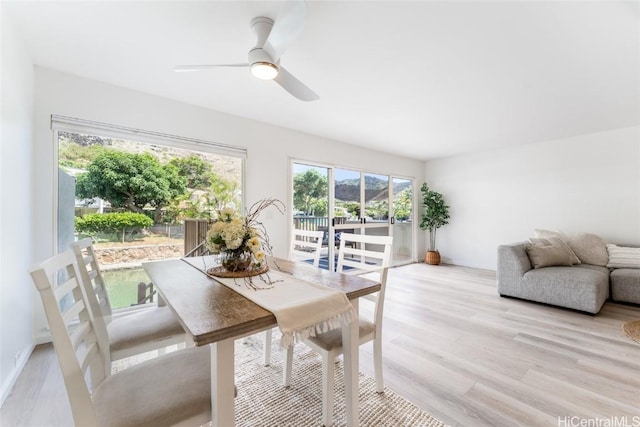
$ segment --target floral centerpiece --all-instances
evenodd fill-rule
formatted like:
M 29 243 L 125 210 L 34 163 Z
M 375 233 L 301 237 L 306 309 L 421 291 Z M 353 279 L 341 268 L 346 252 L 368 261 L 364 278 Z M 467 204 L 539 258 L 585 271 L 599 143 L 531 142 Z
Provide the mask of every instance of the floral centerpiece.
M 221 267 L 228 272 L 239 274 L 258 274 L 267 270 L 265 258 L 267 254 L 271 254 L 271 248 L 266 231 L 262 223 L 258 222 L 258 216 L 262 211 L 270 206 L 275 206 L 282 214 L 284 210 L 284 204 L 276 199 L 265 199 L 253 204 L 247 213 L 243 218 L 236 209 L 226 208 L 218 212 L 218 218 L 210 227 L 206 236 L 206 245 L 211 253 L 221 255 Z

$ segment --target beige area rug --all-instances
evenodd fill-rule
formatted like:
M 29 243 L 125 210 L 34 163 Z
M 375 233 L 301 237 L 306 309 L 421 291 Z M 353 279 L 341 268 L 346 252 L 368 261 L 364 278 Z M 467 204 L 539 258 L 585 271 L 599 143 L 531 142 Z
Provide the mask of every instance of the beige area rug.
M 640 343 L 640 320 L 633 320 L 635 321 L 630 321 L 626 323 L 622 326 L 622 330 L 628 337 L 637 342 Z
M 263 364 L 263 351 L 264 335 L 260 334 L 236 341 L 235 347 L 236 357 L 236 384 L 238 392 L 235 404 L 237 426 L 301 427 L 321 425 L 322 390 L 321 385 L 321 358 L 302 343 L 295 346 L 291 388 L 286 389 L 282 385 L 283 352 L 278 348 L 279 342 L 275 338 L 272 354 L 272 364 L 266 368 Z M 444 426 L 444 424 L 420 409 L 402 397 L 385 387 L 385 392 L 379 395 L 375 390 L 375 380 L 360 373 L 360 426 L 411 427 L 423 426 L 428 427 Z M 334 415 L 334 426 L 346 426 L 342 360 L 336 367 L 336 385 Z M 141 356 L 114 362 L 114 372 L 153 356 L 153 352 Z

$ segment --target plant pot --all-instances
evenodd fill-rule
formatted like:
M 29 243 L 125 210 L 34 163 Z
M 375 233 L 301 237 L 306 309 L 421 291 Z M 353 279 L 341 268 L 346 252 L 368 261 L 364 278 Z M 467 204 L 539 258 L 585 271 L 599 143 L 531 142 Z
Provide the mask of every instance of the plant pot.
M 439 265 L 441 260 L 441 258 L 439 253 L 436 249 L 436 251 L 427 251 L 425 258 L 425 263 L 432 265 Z

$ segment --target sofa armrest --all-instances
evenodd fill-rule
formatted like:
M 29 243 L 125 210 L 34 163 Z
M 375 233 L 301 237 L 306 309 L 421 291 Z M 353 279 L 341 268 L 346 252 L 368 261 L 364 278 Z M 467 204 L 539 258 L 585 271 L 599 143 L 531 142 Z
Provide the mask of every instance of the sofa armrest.
M 527 242 L 520 242 L 498 246 L 497 269 L 497 278 L 498 292 L 502 295 L 514 295 L 521 280 L 524 274 L 533 268 L 526 252 L 526 248 Z

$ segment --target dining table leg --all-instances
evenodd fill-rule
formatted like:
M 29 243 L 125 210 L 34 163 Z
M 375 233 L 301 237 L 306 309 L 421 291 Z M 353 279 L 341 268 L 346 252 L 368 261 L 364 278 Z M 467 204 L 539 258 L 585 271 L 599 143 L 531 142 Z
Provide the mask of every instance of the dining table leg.
M 211 393 L 212 415 L 212 423 L 213 427 L 231 427 L 235 425 L 235 414 L 234 399 L 235 395 L 234 374 L 234 339 L 228 339 L 215 342 L 210 344 L 211 366 Z
M 359 327 L 358 329 L 359 321 L 357 317 L 348 324 L 342 326 L 344 370 L 345 391 L 346 413 L 346 425 L 352 427 L 359 427 Z M 358 313 L 358 298 L 350 301 Z

